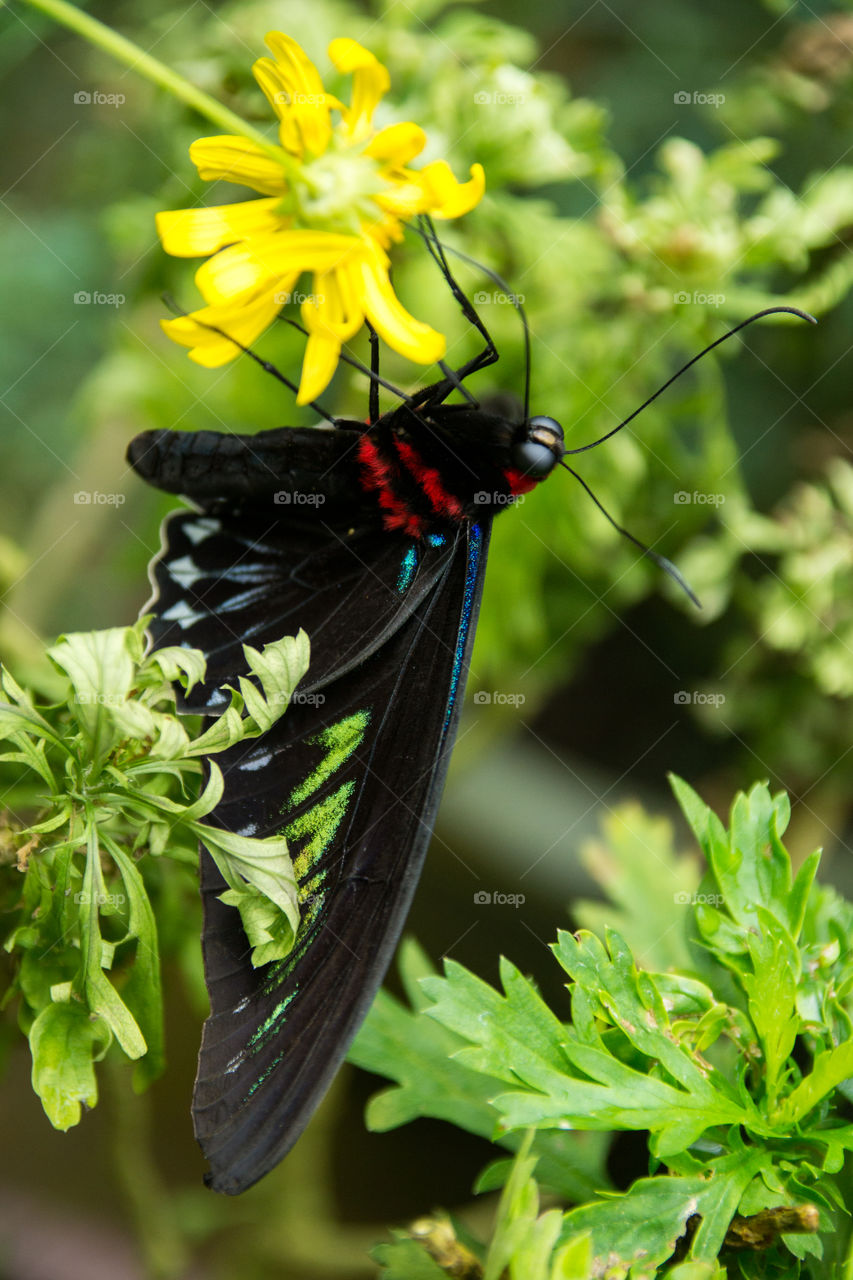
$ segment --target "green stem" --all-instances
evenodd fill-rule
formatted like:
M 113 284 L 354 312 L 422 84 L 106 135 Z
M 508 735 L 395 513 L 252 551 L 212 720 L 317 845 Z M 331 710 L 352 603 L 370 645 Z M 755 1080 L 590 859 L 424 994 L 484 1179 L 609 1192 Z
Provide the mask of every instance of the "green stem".
M 154 57 L 140 49 L 137 45 L 65 0 L 24 0 L 31 6 L 40 10 L 185 103 L 227 133 L 243 135 L 280 161 L 284 153 L 261 133 L 231 111 Z

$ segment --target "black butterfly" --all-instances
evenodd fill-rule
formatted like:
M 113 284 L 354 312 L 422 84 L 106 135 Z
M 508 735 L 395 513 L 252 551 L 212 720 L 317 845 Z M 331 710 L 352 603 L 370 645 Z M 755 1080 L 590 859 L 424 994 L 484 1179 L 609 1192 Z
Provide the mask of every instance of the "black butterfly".
M 257 837 L 285 833 L 299 880 L 302 919 L 295 947 L 288 959 L 254 970 L 238 912 L 218 899 L 225 886 L 209 855 L 201 853 L 204 965 L 212 1009 L 204 1028 L 193 1105 L 195 1133 L 212 1169 L 206 1180 L 215 1190 L 239 1194 L 271 1169 L 297 1140 L 337 1070 L 382 980 L 409 908 L 432 828 L 457 726 L 480 600 L 492 517 L 566 462 L 562 428 L 553 418 L 524 416 L 520 423 L 482 409 L 464 389 L 464 380 L 499 357 L 484 325 L 455 282 L 434 232 L 424 237 L 465 316 L 485 340 L 483 350 L 455 372 L 442 364 L 440 380 L 379 415 L 377 342 L 372 338 L 369 424 L 328 417 L 328 428 L 281 428 L 249 436 L 157 430 L 140 434 L 129 447 L 128 461 L 145 480 L 196 504 L 166 520 L 162 550 L 153 563 L 153 642 L 198 647 L 207 655 L 207 683 L 184 701 L 185 710 L 215 713 L 226 703 L 219 687 L 246 673 L 242 644 L 262 645 L 304 627 L 311 640 L 311 666 L 285 716 L 264 736 L 218 756 L 226 790 L 211 819 L 228 830 Z M 642 547 L 671 573 L 673 566 Z M 465 402 L 447 402 L 459 390 Z

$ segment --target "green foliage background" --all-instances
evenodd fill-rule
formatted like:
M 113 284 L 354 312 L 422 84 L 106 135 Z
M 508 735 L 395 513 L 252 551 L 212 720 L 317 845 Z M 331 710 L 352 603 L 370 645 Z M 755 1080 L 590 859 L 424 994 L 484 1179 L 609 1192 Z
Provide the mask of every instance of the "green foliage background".
M 561 419 L 570 445 L 582 445 L 617 423 L 724 326 L 773 301 L 794 301 L 821 316 L 818 331 L 785 320 L 757 327 L 704 362 L 614 441 L 582 459 L 581 473 L 622 524 L 680 565 L 704 602 L 701 616 L 610 528 L 566 475 L 497 522 L 472 678 L 474 690 L 525 696 L 523 715 L 497 700 L 474 707 L 457 754 L 461 766 L 477 761 L 500 729 L 603 779 L 600 796 L 620 779 L 657 792 L 672 765 L 708 794 L 724 797 L 762 775 L 793 793 L 792 849 L 825 843 L 841 880 L 849 844 L 853 597 L 850 357 L 853 203 L 853 18 L 844 8 L 755 1 L 704 6 L 654 0 L 642 6 L 542 3 L 525 31 L 510 4 L 457 5 L 278 0 L 187 6 L 130 0 L 91 10 L 253 120 L 268 120 L 249 70 L 272 26 L 294 34 L 325 72 L 327 41 L 343 33 L 367 43 L 392 72 L 387 112 L 425 125 L 433 156 L 447 155 L 460 177 L 475 159 L 487 167 L 488 197 L 447 239 L 499 272 L 525 301 L 533 331 L 533 409 Z M 10 119 L 2 163 L 3 208 L 0 481 L 0 651 L 21 680 L 38 664 L 42 641 L 61 631 L 130 622 L 145 599 L 145 568 L 170 501 L 142 488 L 122 461 L 130 436 L 152 426 L 249 430 L 308 420 L 248 360 L 212 374 L 196 368 L 159 333 L 164 290 L 193 306 L 191 267 L 163 256 L 152 230 L 155 210 L 232 197 L 197 181 L 186 148 L 206 128 L 146 85 L 19 5 L 0 11 L 0 58 Z M 322 1120 L 283 1171 L 228 1211 L 229 1248 L 243 1250 L 240 1274 L 270 1276 L 287 1238 L 293 1276 L 359 1275 L 359 1245 L 376 1240 L 376 1227 L 331 1232 L 335 1211 L 382 1221 L 447 1197 L 443 1175 L 408 1171 L 413 1200 L 359 1206 L 332 1176 L 341 1135 L 361 1132 L 358 1106 L 350 1126 L 327 1140 Z M 178 897 L 159 927 L 171 957 L 187 956 L 185 988 L 174 979 L 169 1082 L 151 1096 L 160 1123 L 150 1167 L 123 1170 L 134 1208 L 179 1255 L 188 1232 L 206 1240 L 223 1208 L 200 1191 L 186 1112 L 200 1012 L 194 926 Z M 451 358 L 462 360 L 472 341 L 416 243 L 397 262 L 398 290 L 414 312 L 452 335 Z M 479 305 L 503 355 L 477 389 L 520 394 L 524 358 L 514 309 L 495 298 Z M 15 1166 L 32 1190 L 59 1149 L 37 1115 L 15 1121 Z M 92 1117 L 87 1137 L 54 1164 L 54 1194 L 75 1203 L 69 1173 L 78 1159 L 103 1178 L 102 1122 Z M 335 410 L 364 415 L 364 381 L 342 372 L 326 399 Z M 298 366 L 301 340 L 281 326 L 258 346 L 285 369 Z M 513 944 L 478 933 L 484 968 Z M 77 92 L 124 94 L 119 106 L 74 103 Z M 495 295 L 492 282 L 460 267 L 467 292 Z M 11 1116 L 28 1093 L 24 1063 L 12 1082 Z M 433 863 L 453 888 L 456 863 L 437 848 Z M 74 302 L 80 292 L 123 296 L 118 306 Z M 120 494 L 124 502 L 75 502 L 79 493 Z M 405 384 L 412 371 L 391 358 L 385 374 Z M 172 1115 L 181 1139 L 167 1142 Z

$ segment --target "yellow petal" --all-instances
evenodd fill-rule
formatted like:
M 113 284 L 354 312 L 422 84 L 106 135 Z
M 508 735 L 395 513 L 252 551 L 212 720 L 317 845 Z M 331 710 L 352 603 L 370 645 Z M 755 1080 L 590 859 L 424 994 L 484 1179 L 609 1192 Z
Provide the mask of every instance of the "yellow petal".
M 431 206 L 422 186 L 415 182 L 397 182 L 390 186 L 384 191 L 374 197 L 375 203 L 385 211 L 400 218 L 408 218 L 417 213 L 427 211 Z
M 282 225 L 282 217 L 274 212 L 281 202 L 276 198 L 270 197 L 222 206 L 159 212 L 156 216 L 157 231 L 166 252 L 175 256 L 192 257 L 213 253 L 227 245 L 261 234 L 271 233 Z
M 236 136 L 223 135 L 196 140 L 190 147 L 190 158 L 197 167 L 201 177 L 206 180 L 224 180 L 249 186 L 260 192 L 271 195 L 282 195 L 286 189 L 286 179 L 283 167 L 250 140 Z
M 336 370 L 340 353 L 340 341 L 325 333 L 311 333 L 306 344 L 299 389 L 296 399 L 298 404 L 303 405 L 315 400 L 326 389 Z
M 355 41 L 348 38 L 339 38 L 332 41 L 328 49 L 330 59 L 340 72 L 353 74 L 353 85 L 350 108 L 344 111 L 344 120 L 349 133 L 360 135 L 367 132 L 376 106 L 390 86 L 390 78 L 386 69 L 373 54 Z
M 304 229 L 284 229 L 273 234 L 255 237 L 250 243 L 234 245 L 219 252 L 202 265 L 196 274 L 196 283 L 208 303 L 226 302 L 236 296 L 259 290 L 290 272 L 331 270 L 341 265 L 351 256 L 363 256 L 366 251 L 365 242 L 358 237 Z
M 274 64 L 267 59 L 259 60 L 254 69 L 256 77 L 280 118 L 280 134 L 283 145 L 290 146 L 288 140 L 298 130 L 298 141 L 294 150 L 306 150 L 315 156 L 321 155 L 327 148 L 331 135 L 330 108 L 340 105 L 334 97 L 326 94 L 318 71 L 297 42 L 281 32 L 269 32 L 265 39 L 275 58 Z M 273 96 L 269 95 L 268 88 L 272 88 Z
M 411 122 L 401 122 L 387 127 L 379 131 L 365 148 L 364 153 L 380 162 L 403 168 L 416 156 L 421 152 L 426 144 L 426 134 L 421 127 Z
M 227 363 L 241 353 L 241 349 L 230 337 L 247 347 L 269 326 L 282 306 L 272 295 L 263 294 L 238 308 L 225 306 L 202 308 L 188 315 L 161 321 L 161 327 L 172 340 L 190 349 L 190 358 L 204 367 L 215 368 Z
M 309 332 L 334 337 L 339 345 L 353 336 L 360 328 L 365 316 L 359 295 L 360 275 L 356 270 L 343 268 L 335 271 L 315 274 L 313 285 L 313 296 L 302 303 L 302 319 Z
M 307 88 L 304 78 L 291 75 L 289 66 L 263 57 L 254 64 L 252 72 L 280 119 L 279 134 L 282 145 L 295 155 L 302 156 L 306 150 L 315 156 L 322 154 L 327 148 L 331 135 L 330 109 L 339 105 L 334 97 L 325 93 L 317 76 L 317 87 Z
M 442 358 L 446 351 L 446 341 L 443 335 L 411 316 L 400 303 L 393 291 L 387 271 L 375 260 L 368 260 L 359 264 L 360 286 L 359 293 L 366 316 L 386 343 L 401 354 L 417 363 L 428 364 Z
M 439 160 L 424 167 L 418 175 L 430 197 L 429 211 L 435 216 L 441 218 L 456 218 L 472 209 L 482 198 L 485 188 L 485 177 L 482 165 L 476 164 L 471 166 L 471 179 L 465 183 L 458 183 L 446 161 Z

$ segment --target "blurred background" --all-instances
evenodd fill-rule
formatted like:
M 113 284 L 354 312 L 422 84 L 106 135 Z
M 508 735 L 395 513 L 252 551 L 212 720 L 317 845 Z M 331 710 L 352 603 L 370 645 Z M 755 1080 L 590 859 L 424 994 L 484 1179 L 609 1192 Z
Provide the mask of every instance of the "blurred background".
M 204 4 L 125 0 L 89 10 L 251 120 L 266 124 L 270 113 L 250 74 L 270 28 L 296 36 L 327 78 L 329 39 L 348 34 L 387 64 L 393 84 L 376 121 L 418 120 L 430 136 L 424 160 L 447 156 L 460 178 L 475 160 L 486 166 L 487 198 L 445 238 L 502 275 L 527 308 L 532 332 L 532 411 L 558 417 L 573 448 L 612 429 L 700 348 L 756 309 L 786 301 L 817 313 L 818 329 L 787 318 L 760 322 L 700 363 L 615 439 L 578 460 L 578 469 L 616 520 L 679 566 L 703 602 L 701 611 L 607 524 L 578 484 L 562 473 L 496 522 L 466 714 L 439 823 L 409 927 L 436 961 L 449 955 L 494 980 L 501 952 L 535 975 L 558 1008 L 562 996 L 545 946 L 592 884 L 580 854 L 594 860 L 601 824 L 629 799 L 672 815 L 666 772 L 676 770 L 722 813 L 736 791 L 763 777 L 792 794 L 790 846 L 798 857 L 823 844 L 823 874 L 850 891 L 853 652 L 853 423 L 848 394 L 853 366 L 853 12 L 841 5 L 729 0 L 707 7 L 668 0 L 541 0 L 520 27 L 517 5 L 270 0 Z M 209 129 L 175 102 L 18 1 L 0 11 L 0 50 L 7 124 L 0 161 L 4 250 L 0 256 L 0 644 L 3 659 L 24 678 L 45 637 L 132 621 L 148 595 L 146 568 L 172 500 L 144 488 L 123 462 L 128 440 L 148 427 L 250 431 L 311 420 L 249 360 L 201 371 L 159 331 L 163 292 L 194 308 L 193 264 L 166 258 L 153 233 L 156 210 L 245 197 L 245 192 L 199 182 L 186 148 Z M 123 1064 L 104 1064 L 101 1104 L 70 1134 L 53 1133 L 29 1087 L 29 1055 L 10 1010 L 1 1029 L 0 1275 L 15 1280 L 181 1276 L 356 1280 L 376 1273 L 365 1252 L 393 1224 L 434 1207 L 465 1205 L 489 1147 L 425 1120 L 388 1136 L 364 1132 L 363 1103 L 381 1082 L 348 1068 L 290 1159 L 237 1202 L 206 1193 L 188 1111 L 204 1004 L 194 923 L 182 913 L 163 927 L 168 993 L 168 1071 L 144 1099 L 133 1100 Z M 525 377 L 521 327 L 507 296 L 486 276 L 461 265 L 458 276 L 496 339 L 502 359 L 473 385 L 479 395 L 521 396 Z M 396 288 L 411 311 L 449 334 L 455 364 L 473 345 L 437 272 L 413 237 L 395 259 Z M 334 412 L 366 416 L 365 380 L 345 369 L 324 398 Z M 281 324 L 256 349 L 290 373 L 300 367 L 302 338 Z M 413 368 L 390 356 L 383 374 L 409 388 Z M 623 1150 L 612 1173 L 618 1183 L 631 1163 Z

